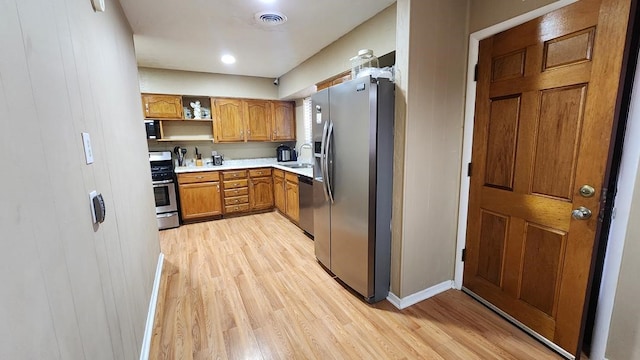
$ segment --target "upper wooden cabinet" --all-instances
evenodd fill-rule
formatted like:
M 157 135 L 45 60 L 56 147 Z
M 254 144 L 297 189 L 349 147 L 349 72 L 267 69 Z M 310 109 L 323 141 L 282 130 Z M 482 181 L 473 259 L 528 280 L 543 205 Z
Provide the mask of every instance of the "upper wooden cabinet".
M 182 119 L 183 115 L 181 96 L 173 95 L 142 94 L 142 99 L 143 111 L 145 118 L 158 119 Z
M 351 70 L 348 70 L 344 72 L 332 77 L 325 80 L 321 82 L 316 84 L 316 91 L 319 91 L 332 86 L 351 80 Z
M 216 142 L 275 141 L 296 141 L 295 106 L 294 102 L 247 99 L 213 98 L 212 103 L 215 109 L 214 128 L 214 137 Z
M 241 99 L 217 98 L 213 100 L 215 110 L 214 127 L 214 137 L 216 142 L 240 142 L 245 141 L 243 104 Z
M 270 101 L 262 100 L 243 100 L 243 106 L 247 141 L 271 141 L 272 114 L 272 105 Z
M 272 134 L 271 141 L 294 141 L 296 137 L 295 109 L 294 102 L 278 101 L 273 101 L 273 111 Z

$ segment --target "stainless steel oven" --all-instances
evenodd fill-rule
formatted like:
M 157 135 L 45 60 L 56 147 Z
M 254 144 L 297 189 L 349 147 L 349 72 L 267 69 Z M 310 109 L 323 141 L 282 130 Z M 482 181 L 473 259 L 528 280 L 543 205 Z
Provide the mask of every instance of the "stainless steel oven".
M 150 152 L 149 156 L 152 178 L 152 184 L 154 193 L 155 201 L 156 216 L 159 229 L 164 229 L 178 227 L 180 223 L 178 209 L 178 202 L 176 190 L 175 174 L 173 170 L 173 164 L 171 158 L 171 152 Z

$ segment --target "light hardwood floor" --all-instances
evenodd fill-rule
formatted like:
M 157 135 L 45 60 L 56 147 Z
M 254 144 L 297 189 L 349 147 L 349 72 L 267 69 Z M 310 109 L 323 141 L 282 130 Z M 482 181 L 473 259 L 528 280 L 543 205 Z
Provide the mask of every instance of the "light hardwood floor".
M 455 290 L 448 291 L 401 311 L 385 300 L 373 305 L 366 304 L 331 277 L 315 260 L 313 244 L 297 227 L 276 212 L 195 224 L 161 232 L 161 249 L 166 255 L 153 334 L 150 359 L 537 359 L 556 359 L 560 357 L 465 294 Z

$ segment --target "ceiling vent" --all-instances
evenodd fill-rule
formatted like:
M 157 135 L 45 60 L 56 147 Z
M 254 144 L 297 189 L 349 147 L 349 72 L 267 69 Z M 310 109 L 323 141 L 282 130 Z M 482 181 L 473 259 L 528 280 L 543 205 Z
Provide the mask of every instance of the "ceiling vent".
M 264 12 L 260 12 L 255 14 L 255 19 L 257 23 L 263 25 L 274 26 L 282 24 L 287 21 L 287 17 L 283 14 L 278 12 L 272 11 L 266 11 Z

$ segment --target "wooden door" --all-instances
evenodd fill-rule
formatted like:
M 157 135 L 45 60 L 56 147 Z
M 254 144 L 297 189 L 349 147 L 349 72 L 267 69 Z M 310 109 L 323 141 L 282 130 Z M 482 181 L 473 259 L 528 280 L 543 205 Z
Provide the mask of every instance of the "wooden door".
M 180 96 L 172 95 L 142 94 L 143 111 L 146 118 L 157 119 L 182 119 L 182 102 Z
M 244 129 L 242 100 L 238 99 L 229 99 L 219 98 L 214 100 L 215 113 L 214 126 L 214 137 L 216 142 L 242 142 L 245 140 Z
M 218 215 L 222 213 L 221 197 L 220 182 L 205 182 L 201 183 L 180 184 L 179 189 L 181 204 L 181 212 L 183 220 L 188 220 L 201 218 Z
M 286 207 L 285 186 L 285 182 L 283 176 L 277 176 L 275 170 L 273 179 L 274 185 L 273 194 L 274 192 L 274 199 L 275 207 L 282 213 L 286 213 Z
M 274 204 L 273 183 L 272 179 L 269 175 L 269 177 L 263 177 L 251 178 L 249 184 L 249 194 L 250 210 L 260 210 L 272 208 Z
M 299 193 L 298 184 L 287 180 L 285 182 L 286 206 L 286 213 L 289 218 L 295 222 L 299 222 Z
M 488 301 L 531 329 L 573 354 L 577 354 L 589 281 L 603 185 L 619 83 L 630 1 L 607 0 L 583 0 L 480 42 L 472 162 L 472 171 L 463 287 Z M 589 208 L 593 214 L 590 219 L 576 220 L 571 211 L 580 207 Z M 580 190 L 583 185 L 593 186 L 595 193 L 592 197 L 582 196 Z
M 279 101 L 275 101 L 273 104 L 273 125 L 272 140 L 275 141 L 296 140 L 295 114 L 294 111 L 295 107 L 293 102 Z
M 272 108 L 270 102 L 265 100 L 243 100 L 243 106 L 246 129 L 246 134 L 247 141 L 270 141 L 271 139 L 272 116 L 271 112 Z

